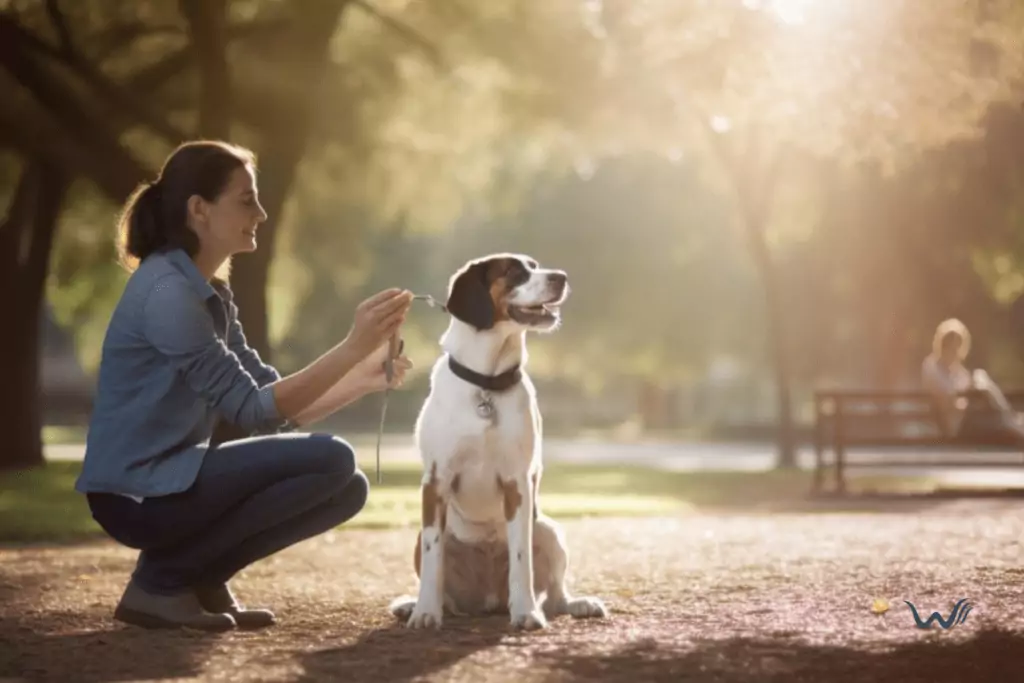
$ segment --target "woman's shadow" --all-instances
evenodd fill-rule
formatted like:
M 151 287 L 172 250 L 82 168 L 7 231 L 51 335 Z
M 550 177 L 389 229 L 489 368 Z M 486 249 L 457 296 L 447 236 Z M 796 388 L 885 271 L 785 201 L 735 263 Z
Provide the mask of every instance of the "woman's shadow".
M 496 646 L 511 633 L 507 616 L 456 618 L 446 615 L 442 629 L 409 629 L 396 620 L 393 625 L 363 633 L 355 643 L 343 647 L 320 650 L 299 656 L 306 673 L 298 680 L 304 683 L 335 680 L 385 680 L 391 682 L 408 681 L 443 670 L 480 651 Z

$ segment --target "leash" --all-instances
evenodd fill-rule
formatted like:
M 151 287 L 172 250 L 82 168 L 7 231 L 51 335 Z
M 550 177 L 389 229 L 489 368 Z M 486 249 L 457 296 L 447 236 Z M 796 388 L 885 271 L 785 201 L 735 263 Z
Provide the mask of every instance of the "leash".
M 382 482 L 380 454 L 389 396 L 391 390 L 390 385 L 394 375 L 394 361 L 401 353 L 404 347 L 404 342 L 396 333 L 389 341 L 389 348 L 387 357 L 384 363 L 384 370 L 387 384 L 382 402 L 381 417 L 378 432 L 376 451 L 376 478 L 378 485 Z M 438 308 L 442 311 L 447 313 L 447 307 L 430 295 L 414 295 L 413 300 L 423 300 L 432 308 Z

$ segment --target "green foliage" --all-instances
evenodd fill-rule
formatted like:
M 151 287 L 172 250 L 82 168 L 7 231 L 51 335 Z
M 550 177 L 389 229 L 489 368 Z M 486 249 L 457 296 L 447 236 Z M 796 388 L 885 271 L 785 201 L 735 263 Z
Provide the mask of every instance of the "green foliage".
M 701 142 L 726 150 L 739 178 L 763 172 L 771 158 L 783 158 L 766 232 L 780 274 L 798 374 L 806 383 L 833 371 L 874 379 L 852 368 L 873 367 L 892 355 L 893 330 L 899 330 L 910 367 L 936 319 L 960 312 L 977 329 L 1008 341 L 1014 338 L 996 322 L 1021 290 L 1022 233 L 1020 115 L 989 106 L 1014 94 L 1022 71 L 1024 11 L 1008 0 L 980 3 L 949 0 L 923 3 L 762 0 L 548 3 L 420 2 L 350 3 L 336 32 L 309 143 L 276 239 L 269 293 L 272 331 L 282 369 L 294 369 L 342 338 L 356 302 L 378 289 L 396 284 L 442 296 L 450 273 L 467 258 L 498 250 L 523 251 L 569 271 L 574 287 L 563 330 L 530 346 L 538 373 L 600 384 L 622 374 L 677 383 L 696 377 L 713 359 L 728 355 L 754 368 L 763 364 L 764 299 L 738 226 L 743 202 Z M 193 64 L 143 89 L 156 68 L 190 46 L 177 2 L 62 2 L 76 51 L 186 132 L 197 117 L 198 73 Z M 306 92 L 308 66 L 287 59 L 303 3 L 275 0 L 229 2 L 233 138 L 258 147 L 291 132 L 285 104 Z M 90 369 L 124 274 L 114 262 L 112 242 L 116 209 L 81 181 L 68 199 L 47 288 L 60 320 L 79 330 L 81 355 Z M 444 317 L 417 310 L 406 335 L 421 370 L 433 358 Z M 131 120 L 119 132 L 123 143 L 154 169 L 172 141 Z M 60 38 L 40 2 L 12 2 L 27 26 L 55 46 Z M 0 196 L 9 197 L 18 164 L 7 154 L 0 163 Z M 972 138 L 985 110 L 986 139 Z
M 517 214 L 497 218 L 490 227 L 475 230 L 476 235 L 455 235 L 453 260 L 491 249 L 528 252 L 547 265 L 567 270 L 574 291 L 564 310 L 566 318 L 562 330 L 531 345 L 546 372 L 576 380 L 593 379 L 596 367 L 605 378 L 621 375 L 652 379 L 668 385 L 700 376 L 712 359 L 747 352 L 759 332 L 749 324 L 757 315 L 756 284 L 743 246 L 734 228 L 730 204 L 700 179 L 696 160 L 673 165 L 650 155 L 606 159 L 584 178 L 574 173 L 540 183 Z
M 68 208 L 63 213 L 51 259 L 47 287 L 47 296 L 58 322 L 76 331 L 76 349 L 86 372 L 94 371 L 99 361 L 100 349 L 108 321 L 128 275 L 117 263 L 114 242 L 116 209 L 105 199 L 99 196 L 88 183 L 80 182 L 73 187 L 67 201 Z

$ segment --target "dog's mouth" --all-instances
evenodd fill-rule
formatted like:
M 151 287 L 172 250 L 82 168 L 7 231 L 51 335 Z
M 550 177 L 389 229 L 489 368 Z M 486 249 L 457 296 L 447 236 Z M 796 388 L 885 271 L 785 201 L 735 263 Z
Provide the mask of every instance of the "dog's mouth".
M 560 301 L 555 300 L 547 303 L 524 305 L 509 305 L 508 312 L 510 317 L 517 322 L 530 326 L 541 326 L 558 322 L 560 315 Z

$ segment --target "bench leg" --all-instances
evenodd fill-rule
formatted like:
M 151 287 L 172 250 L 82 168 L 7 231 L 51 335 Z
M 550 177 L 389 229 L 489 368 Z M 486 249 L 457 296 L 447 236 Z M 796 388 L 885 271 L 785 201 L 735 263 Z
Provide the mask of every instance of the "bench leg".
M 840 495 L 845 495 L 846 491 L 845 482 L 844 459 L 845 459 L 845 448 L 838 444 L 835 449 L 835 492 Z
M 824 483 L 824 461 L 821 447 L 817 445 L 815 453 L 815 465 L 812 482 L 812 495 L 819 495 L 822 491 Z
M 814 437 L 814 446 L 815 460 L 814 471 L 812 481 L 812 495 L 819 495 L 822 489 L 824 476 L 823 469 L 824 465 L 823 458 L 823 443 L 820 426 L 816 425 Z

